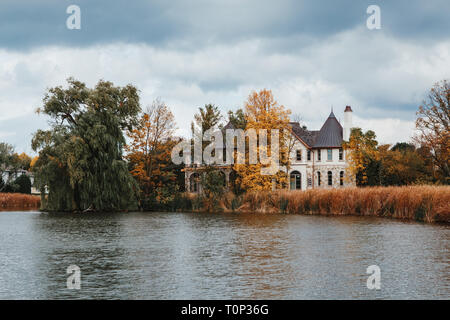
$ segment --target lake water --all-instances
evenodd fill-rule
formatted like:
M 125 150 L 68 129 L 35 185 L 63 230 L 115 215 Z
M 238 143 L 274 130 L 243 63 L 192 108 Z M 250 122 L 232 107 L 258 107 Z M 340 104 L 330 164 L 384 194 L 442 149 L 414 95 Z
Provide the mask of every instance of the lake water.
M 80 215 L 68 214 L 49 214 L 34 212 L 0 212 L 0 299 L 60 299 L 65 298 L 130 299 L 398 299 L 450 299 L 450 226 L 403 222 L 380 218 L 277 215 L 165 213 L 93 214 Z M 366 285 L 367 278 L 366 267 L 377 264 L 381 269 L 381 290 L 369 290 Z M 74 264 L 81 268 L 81 290 L 66 289 L 67 267 Z

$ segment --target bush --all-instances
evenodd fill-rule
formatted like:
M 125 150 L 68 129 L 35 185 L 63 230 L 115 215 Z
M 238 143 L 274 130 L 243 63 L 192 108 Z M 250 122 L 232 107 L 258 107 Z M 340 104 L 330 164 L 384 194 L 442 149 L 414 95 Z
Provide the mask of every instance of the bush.
M 14 184 L 17 186 L 15 192 L 20 193 L 27 194 L 31 194 L 31 188 L 32 184 L 30 178 L 26 175 L 20 175 L 14 182 Z

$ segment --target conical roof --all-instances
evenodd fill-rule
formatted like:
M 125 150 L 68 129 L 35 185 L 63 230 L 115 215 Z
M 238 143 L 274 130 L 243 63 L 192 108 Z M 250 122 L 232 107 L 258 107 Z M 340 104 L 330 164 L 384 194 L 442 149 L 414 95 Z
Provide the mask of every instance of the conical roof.
M 316 139 L 313 146 L 315 148 L 324 148 L 341 147 L 343 139 L 343 129 L 341 125 L 336 118 L 333 112 L 331 112 L 328 118 L 325 122 L 320 130 Z

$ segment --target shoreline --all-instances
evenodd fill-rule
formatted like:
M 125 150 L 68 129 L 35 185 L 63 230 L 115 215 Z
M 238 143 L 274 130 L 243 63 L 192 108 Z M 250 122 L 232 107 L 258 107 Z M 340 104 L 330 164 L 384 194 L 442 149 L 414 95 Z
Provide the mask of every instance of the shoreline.
M 436 222 L 450 224 L 450 186 L 406 186 L 402 187 L 358 187 L 335 189 L 315 189 L 304 191 L 293 191 L 285 190 L 250 192 L 237 196 L 229 192 L 222 195 L 220 199 L 206 199 L 202 194 L 182 193 L 177 200 L 164 206 L 142 209 L 116 211 L 120 212 L 173 212 L 212 213 L 283 214 L 293 214 L 327 216 L 374 216 L 384 218 L 396 219 L 402 221 L 416 221 L 430 223 Z M 35 210 L 43 212 L 56 213 L 57 211 L 40 210 L 40 196 L 20 194 L 4 194 L 0 195 L 0 211 L 26 211 Z M 86 212 L 74 212 L 69 211 L 66 213 L 99 213 L 108 211 L 98 211 L 90 210 Z

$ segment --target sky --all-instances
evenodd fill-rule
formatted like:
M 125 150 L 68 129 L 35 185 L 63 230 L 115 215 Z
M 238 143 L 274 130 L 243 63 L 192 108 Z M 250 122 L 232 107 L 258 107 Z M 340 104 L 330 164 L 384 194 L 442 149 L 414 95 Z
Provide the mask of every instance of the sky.
M 380 143 L 393 143 L 410 140 L 414 132 L 415 113 L 434 83 L 450 77 L 450 0 L 416 0 L 318 0 L 196 0 L 192 1 L 96 0 L 1 0 L 0 5 L 0 140 L 14 145 L 17 152 L 33 153 L 30 144 L 34 131 L 48 127 L 48 117 L 35 114 L 48 88 L 65 85 L 67 78 L 73 77 L 92 87 L 101 79 L 111 81 L 116 85 L 134 84 L 139 90 L 143 109 L 157 98 L 163 99 L 174 113 L 178 128 L 177 134 L 187 136 L 191 120 L 199 107 L 212 102 L 224 113 L 242 107 L 252 90 L 271 89 L 277 101 L 299 116 L 309 129 L 318 131 L 332 109 L 338 119 L 342 120 L 345 105 L 352 105 L 354 126 L 374 130 Z M 382 28 L 370 30 L 366 25 L 368 5 L 379 5 Z M 81 10 L 80 29 L 67 29 L 66 22 L 70 15 L 66 11 L 70 5 L 77 5 Z

